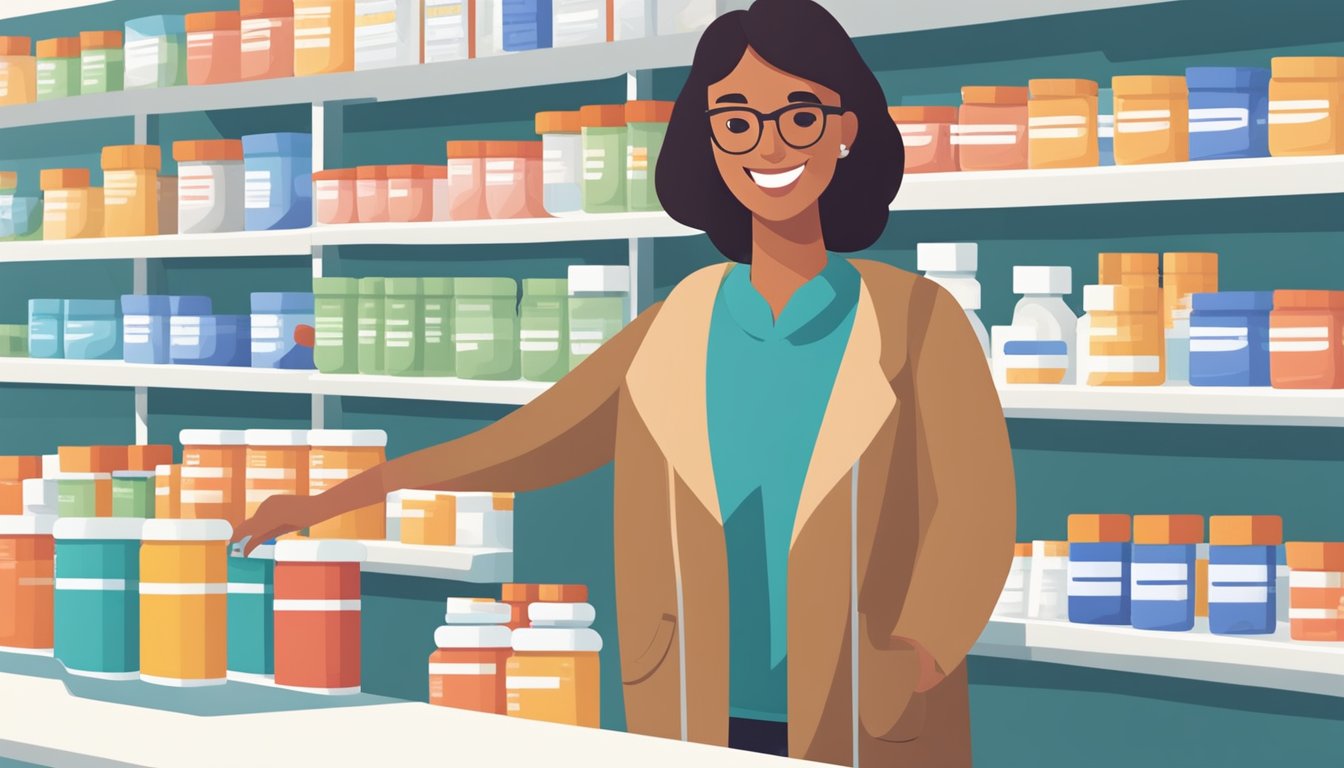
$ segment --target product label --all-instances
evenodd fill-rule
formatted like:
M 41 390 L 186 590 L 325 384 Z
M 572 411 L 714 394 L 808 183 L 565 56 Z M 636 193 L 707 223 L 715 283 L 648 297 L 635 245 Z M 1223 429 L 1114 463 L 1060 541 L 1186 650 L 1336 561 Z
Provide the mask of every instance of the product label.
M 316 196 L 319 201 L 333 201 L 339 199 L 339 188 L 340 182 L 336 181 L 319 181 L 316 185 Z
M 136 171 L 105 171 L 104 176 L 104 206 L 120 206 L 129 204 L 138 194 L 140 190 Z
M 1325 608 L 1289 608 L 1289 620 L 1336 620 L 1344 617 L 1344 613 L 1337 609 Z
M 604 149 L 598 148 L 586 148 L 583 153 L 584 181 L 600 181 L 605 177 L 606 153 Z
M 256 53 L 269 51 L 272 46 L 272 30 L 280 26 L 279 20 L 261 18 L 263 19 L 249 19 L 241 21 L 240 29 L 241 33 L 241 53 Z
M 1093 373 L 1121 373 L 1154 374 L 1160 371 L 1160 357 L 1155 355 L 1151 356 L 1131 356 L 1101 355 L 1093 354 L 1088 359 L 1089 371 Z
M 331 47 L 332 27 L 332 5 L 321 5 L 323 6 L 299 7 L 294 8 L 295 30 L 295 49 L 325 49 Z
M 1185 581 L 1189 575 L 1189 567 L 1184 563 L 1133 563 L 1131 573 L 1134 582 L 1147 581 Z
M 224 503 L 224 491 L 220 490 L 211 490 L 189 489 L 184 487 L 179 494 L 180 503 L 184 505 L 190 504 L 195 505 L 215 505 Z
M 1344 587 L 1344 572 L 1326 572 L 1291 570 L 1289 576 L 1289 585 L 1293 588 L 1323 588 L 1332 589 Z
M 1328 352 L 1330 348 L 1330 329 L 1326 327 L 1313 327 L 1291 328 L 1280 327 L 1270 329 L 1270 339 L 1269 348 L 1271 353 L 1291 353 L 1302 352 L 1309 353 Z
M 1249 108 L 1202 108 L 1189 110 L 1190 132 L 1219 132 L 1243 129 L 1249 127 Z
M 1119 579 L 1114 580 L 1090 581 L 1069 580 L 1068 589 L 1068 596 L 1073 597 L 1118 597 L 1124 594 L 1123 585 Z
M 1087 578 L 1097 578 L 1118 579 L 1122 577 L 1122 563 L 1115 561 L 1070 561 L 1068 565 L 1068 575 L 1070 579 Z
M 1031 117 L 1028 124 L 1029 136 L 1030 140 L 1072 139 L 1081 138 L 1087 135 L 1087 117 L 1080 115 L 1066 115 L 1064 116 L 1053 116 Z
M 391 188 L 388 193 L 389 199 L 400 199 L 409 198 L 411 192 L 409 189 L 401 188 Z
M 124 47 L 125 75 L 125 85 L 129 87 L 155 84 L 159 82 L 159 66 L 167 57 L 167 41 L 162 38 L 149 38 L 133 41 L 127 40 Z
M 556 676 L 532 676 L 508 675 L 506 681 L 506 688 L 518 690 L 530 689 L 532 690 L 559 689 L 561 685 L 561 678 Z
M 1262 604 L 1268 601 L 1269 590 L 1268 586 L 1221 586 L 1213 583 L 1208 590 L 1208 602 L 1213 603 L 1241 603 Z
M 1148 133 L 1171 130 L 1171 110 L 1132 110 L 1120 112 L 1115 116 L 1115 130 L 1119 133 Z
M 186 210 L 208 209 L 213 207 L 219 195 L 219 188 L 222 184 L 222 169 L 217 166 L 203 165 L 179 164 L 179 208 Z
M 1270 125 L 1303 124 L 1326 120 L 1330 115 L 1331 104 L 1329 100 L 1324 99 L 1314 100 L 1284 100 L 1270 101 L 1268 105 L 1269 112 L 1268 121 Z
M 245 172 L 245 205 L 247 209 L 265 209 L 272 206 L 272 175 L 270 171 L 254 171 L 250 170 Z
M 1267 565 L 1241 564 L 1212 564 L 1208 565 L 1208 580 L 1213 583 L 1237 583 L 1266 584 L 1270 579 L 1270 571 Z
M 985 124 L 981 125 L 951 125 L 951 142 L 955 145 L 1012 145 L 1017 143 L 1020 126 L 1013 124 Z
M 297 476 L 297 470 L 292 468 L 250 467 L 246 471 L 246 478 L 249 482 L 254 480 L 273 481 L 294 480 Z
M 1131 589 L 1131 598 L 1136 601 L 1184 601 L 1189 599 L 1188 584 L 1145 584 L 1135 582 Z
M 648 147 L 627 146 L 627 179 L 634 181 L 642 181 L 648 178 Z
M 467 676 L 494 675 L 498 672 L 496 664 L 486 663 L 429 663 L 427 672 L 431 675 Z

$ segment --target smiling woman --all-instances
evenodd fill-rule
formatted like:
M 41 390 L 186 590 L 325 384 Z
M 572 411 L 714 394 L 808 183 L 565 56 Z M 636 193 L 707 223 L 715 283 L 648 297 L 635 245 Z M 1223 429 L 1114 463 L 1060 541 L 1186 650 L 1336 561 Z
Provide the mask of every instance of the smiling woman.
M 744 264 L 752 260 L 752 215 L 782 222 L 799 213 L 799 208 L 818 199 L 826 249 L 835 252 L 856 252 L 871 246 L 883 232 L 903 175 L 904 149 L 899 132 L 890 118 L 883 89 L 843 28 L 821 6 L 807 0 L 758 3 L 750 11 L 727 14 L 704 32 L 689 77 L 677 101 L 656 171 L 657 191 L 666 211 L 679 222 L 706 231 L 721 253 Z

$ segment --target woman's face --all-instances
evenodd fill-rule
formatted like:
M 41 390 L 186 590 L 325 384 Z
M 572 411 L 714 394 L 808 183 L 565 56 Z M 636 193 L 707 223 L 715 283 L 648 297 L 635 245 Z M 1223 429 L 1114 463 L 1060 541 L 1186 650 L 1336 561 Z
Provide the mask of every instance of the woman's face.
M 839 94 L 825 87 L 770 66 L 749 47 L 734 70 L 726 77 L 708 87 L 708 104 L 716 165 L 730 191 L 755 217 L 769 221 L 787 221 L 813 206 L 830 183 L 840 160 L 841 145 L 852 147 L 858 132 L 858 118 L 851 112 L 836 114 L 841 106 Z M 756 113 L 768 116 L 780 109 L 777 120 L 761 120 Z

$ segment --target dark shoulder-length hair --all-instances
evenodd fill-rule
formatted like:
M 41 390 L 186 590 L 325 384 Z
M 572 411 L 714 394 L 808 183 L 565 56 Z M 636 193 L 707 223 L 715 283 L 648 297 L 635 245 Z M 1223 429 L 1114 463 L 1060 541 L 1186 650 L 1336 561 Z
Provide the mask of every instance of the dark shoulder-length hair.
M 854 252 L 868 248 L 882 235 L 889 216 L 889 207 L 900 187 L 904 165 L 904 148 L 898 129 L 890 117 L 882 88 L 843 27 L 823 8 L 811 0 L 756 0 L 749 9 L 730 12 L 718 18 L 702 34 L 687 81 L 676 102 L 655 172 L 656 191 L 665 210 L 678 222 L 707 232 L 712 242 L 725 256 L 737 262 L 750 263 L 752 250 L 751 215 L 725 185 L 714 161 L 708 117 L 707 87 L 729 75 L 749 47 L 773 67 L 829 88 L 840 95 L 842 107 L 856 114 L 860 128 L 849 156 L 839 162 L 834 178 L 819 200 L 825 247 L 833 252 Z

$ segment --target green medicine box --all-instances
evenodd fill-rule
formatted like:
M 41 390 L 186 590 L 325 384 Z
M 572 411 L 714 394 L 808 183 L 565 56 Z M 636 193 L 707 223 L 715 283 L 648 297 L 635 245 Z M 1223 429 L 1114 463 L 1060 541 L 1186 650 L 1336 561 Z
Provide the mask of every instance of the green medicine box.
M 44 40 L 39 41 L 37 45 L 37 100 L 41 101 L 80 95 L 81 65 L 80 40 L 77 36 Z
M 112 473 L 111 483 L 112 517 L 151 519 L 155 517 L 155 489 L 156 473 L 152 471 L 120 471 Z
M 384 351 L 384 373 L 396 376 L 418 376 L 423 374 L 423 336 L 424 330 L 423 313 L 423 286 L 420 278 L 387 278 L 384 282 L 384 304 L 383 327 Z
M 28 325 L 0 325 L 0 357 L 28 357 L 29 353 L 28 342 Z
M 455 353 L 452 334 L 453 322 L 453 280 L 449 278 L 423 278 L 422 283 L 424 297 L 423 312 L 423 372 L 424 376 L 447 377 L 455 375 Z
M 458 278 L 454 284 L 454 314 L 453 331 L 456 359 L 456 371 L 459 378 L 485 380 L 517 380 L 520 376 L 519 353 L 519 325 L 517 310 L 517 284 L 512 278 Z
M 112 513 L 112 482 L 110 474 L 66 474 L 57 480 L 58 516 L 64 518 L 81 518 L 110 517 Z
M 385 278 L 364 278 L 359 281 L 359 291 L 357 317 L 358 339 L 358 373 L 368 375 L 385 374 L 384 318 L 385 286 Z
M 358 339 L 359 281 L 349 278 L 316 278 L 313 282 L 315 307 L 315 337 L 314 358 L 315 366 L 322 374 L 354 374 L 360 372 L 358 357 Z
M 523 279 L 523 297 L 520 312 L 520 353 L 522 378 L 531 381 L 550 382 L 557 381 L 569 371 L 567 304 L 566 297 L 567 281 L 563 279 Z
M 80 94 L 115 92 L 122 90 L 124 82 L 124 45 L 122 32 L 117 30 L 110 31 L 95 31 L 81 33 Z

